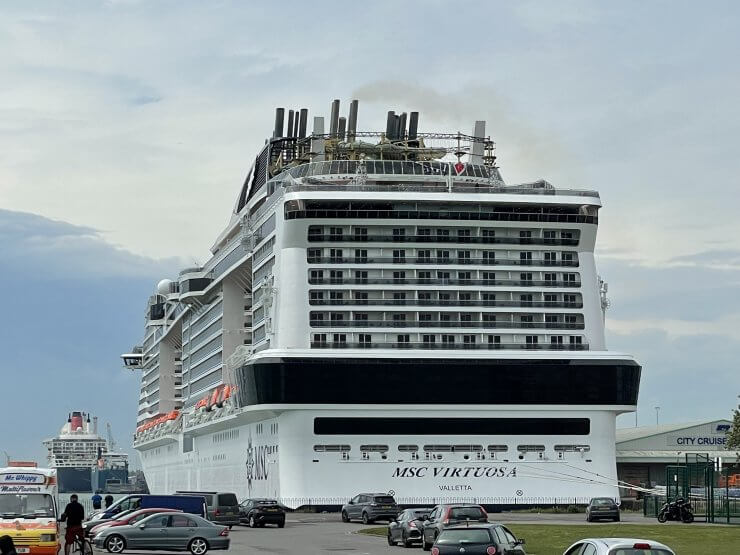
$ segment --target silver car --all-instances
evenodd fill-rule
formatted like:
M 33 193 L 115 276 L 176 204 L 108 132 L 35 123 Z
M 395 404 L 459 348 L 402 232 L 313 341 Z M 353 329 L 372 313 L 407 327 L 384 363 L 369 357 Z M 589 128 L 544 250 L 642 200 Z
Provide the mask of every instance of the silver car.
M 565 551 L 564 555 L 675 555 L 674 551 L 665 545 L 656 541 L 643 539 L 615 538 L 590 538 L 580 540 L 571 546 Z
M 110 553 L 121 554 L 125 549 L 190 551 L 194 555 L 203 555 L 210 549 L 229 549 L 229 527 L 215 524 L 196 515 L 181 513 L 171 514 L 158 513 L 144 519 L 135 524 L 106 528 L 96 535 L 93 542 L 97 548 L 104 548 Z

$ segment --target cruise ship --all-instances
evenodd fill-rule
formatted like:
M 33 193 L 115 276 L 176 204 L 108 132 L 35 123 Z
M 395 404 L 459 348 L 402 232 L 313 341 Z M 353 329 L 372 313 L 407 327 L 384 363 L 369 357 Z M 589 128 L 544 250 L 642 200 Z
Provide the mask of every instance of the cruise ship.
M 128 453 L 116 452 L 116 447 L 109 429 L 109 440 L 105 439 L 98 434 L 98 419 L 83 411 L 74 411 L 69 414 L 67 421 L 61 428 L 59 435 L 42 441 L 47 450 L 47 458 L 48 466 L 57 470 L 58 486 L 60 493 L 82 493 L 100 490 L 107 491 L 112 487 L 128 483 Z
M 151 493 L 197 490 L 234 491 L 240 498 L 273 496 L 289 507 L 342 504 L 361 491 L 389 492 L 402 504 L 472 501 L 492 505 L 585 503 L 593 496 L 619 497 L 615 453 L 615 416 L 636 409 L 641 368 L 631 356 L 606 350 L 604 332 L 607 286 L 597 273 L 594 256 L 600 198 L 596 191 L 556 188 L 545 180 L 519 184 L 504 183 L 485 121 L 474 121 L 472 134 L 421 131 L 419 112 L 388 112 L 384 131 L 358 131 L 358 101 L 352 100 L 346 117 L 341 116 L 339 100 L 332 101 L 329 119 L 316 115 L 308 132 L 308 109 L 276 110 L 274 130 L 253 162 L 236 197 L 228 224 L 214 242 L 207 262 L 160 281 L 147 303 L 144 340 L 122 357 L 125 367 L 142 371 L 135 442 Z

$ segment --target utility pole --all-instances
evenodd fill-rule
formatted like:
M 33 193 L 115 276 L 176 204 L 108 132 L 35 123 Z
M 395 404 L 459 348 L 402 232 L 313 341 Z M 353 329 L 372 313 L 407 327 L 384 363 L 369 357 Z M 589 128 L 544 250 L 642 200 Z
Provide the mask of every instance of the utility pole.
M 656 426 L 659 426 L 659 412 L 661 407 L 659 406 L 655 406 L 656 416 Z

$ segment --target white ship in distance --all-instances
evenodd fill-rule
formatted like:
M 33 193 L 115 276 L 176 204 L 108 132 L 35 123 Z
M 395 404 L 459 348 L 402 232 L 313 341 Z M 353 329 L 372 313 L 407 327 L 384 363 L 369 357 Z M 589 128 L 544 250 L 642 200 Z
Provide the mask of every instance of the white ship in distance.
M 358 101 L 352 101 L 346 119 L 335 99 L 329 119 L 315 116 L 308 132 L 308 109 L 283 110 L 277 108 L 274 131 L 254 160 L 237 195 L 228 224 L 214 242 L 208 262 L 161 281 L 147 303 L 144 340 L 123 358 L 126 367 L 142 371 L 135 443 L 152 494 L 180 490 L 234 491 L 241 497 L 276 497 L 287 506 L 340 505 L 360 491 L 392 492 L 400 504 L 470 501 L 491 505 L 583 503 L 596 496 L 618 497 L 615 456 L 615 418 L 636 408 L 641 368 L 630 356 L 605 350 L 606 286 L 597 273 L 594 257 L 600 199 L 596 191 L 555 188 L 544 180 L 508 186 L 502 178 L 484 120 L 474 122 L 472 134 L 421 131 L 419 113 L 388 113 L 384 131 L 358 131 Z

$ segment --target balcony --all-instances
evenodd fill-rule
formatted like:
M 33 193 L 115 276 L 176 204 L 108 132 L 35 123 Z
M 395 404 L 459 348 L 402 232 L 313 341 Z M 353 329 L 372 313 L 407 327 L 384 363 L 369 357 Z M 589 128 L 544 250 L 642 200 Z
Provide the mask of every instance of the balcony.
M 544 322 L 480 321 L 411 320 L 387 320 L 383 321 L 379 320 L 310 320 L 310 326 L 316 328 L 441 328 L 491 329 L 535 329 L 584 330 L 584 323 Z
M 465 286 L 480 285 L 491 286 L 554 287 L 577 288 L 581 286 L 580 281 L 544 280 L 500 280 L 484 279 L 430 278 L 309 278 L 308 282 L 312 285 L 373 285 L 377 284 L 394 285 L 438 285 L 447 286 L 456 285 Z
M 577 246 L 580 241 L 576 238 L 553 238 L 505 236 L 466 236 L 460 237 L 453 235 L 385 235 L 346 234 L 328 234 L 314 233 L 308 232 L 308 242 L 367 242 L 424 243 L 475 244 L 507 244 L 530 245 L 548 245 Z M 397 218 L 388 211 L 388 215 L 382 216 L 384 218 Z M 357 219 L 363 217 L 359 215 L 347 216 L 347 218 Z M 333 211 L 310 211 L 314 212 L 335 212 Z M 358 211 L 346 211 L 354 213 Z M 322 216 L 311 216 L 317 218 Z
M 415 257 L 307 257 L 308 264 L 395 264 L 440 265 L 477 265 L 481 266 L 504 265 L 533 266 L 562 267 L 579 267 L 578 261 L 559 261 L 522 259 L 518 258 L 483 258 L 429 257 L 420 258 Z
M 472 300 L 433 300 L 409 299 L 310 299 L 309 304 L 313 306 L 411 306 L 434 307 L 503 307 L 526 308 L 550 308 L 583 309 L 583 302 L 544 301 Z

